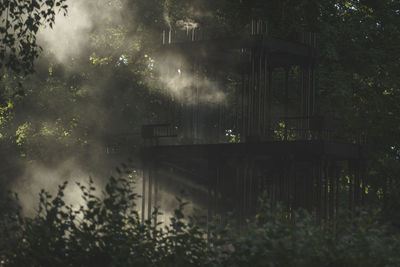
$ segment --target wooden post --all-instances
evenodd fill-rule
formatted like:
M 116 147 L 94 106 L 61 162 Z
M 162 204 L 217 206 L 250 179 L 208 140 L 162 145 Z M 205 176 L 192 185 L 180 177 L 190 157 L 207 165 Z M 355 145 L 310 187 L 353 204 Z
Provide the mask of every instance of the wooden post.
M 148 171 L 147 168 L 147 164 L 144 164 L 144 166 L 142 172 L 142 212 L 141 217 L 142 215 L 142 222 L 146 221 L 145 220 L 145 216 L 146 192 L 146 172 Z
M 149 169 L 148 174 L 148 211 L 147 209 L 148 215 L 148 220 L 151 220 L 152 210 L 152 186 L 153 188 L 152 177 L 153 179 L 152 171 L 153 170 Z
M 285 69 L 285 104 L 284 102 L 285 110 L 285 127 L 284 136 L 284 140 L 288 141 L 288 123 L 289 99 L 289 81 L 288 83 L 289 75 L 289 71 L 287 66 Z

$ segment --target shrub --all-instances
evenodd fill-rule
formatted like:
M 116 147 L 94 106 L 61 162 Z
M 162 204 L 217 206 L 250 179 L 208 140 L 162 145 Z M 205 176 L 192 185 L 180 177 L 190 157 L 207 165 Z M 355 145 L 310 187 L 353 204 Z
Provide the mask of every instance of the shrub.
M 316 225 L 309 214 L 295 212 L 289 220 L 283 208 L 264 201 L 263 208 L 253 220 L 248 220 L 245 228 L 238 230 L 228 224 L 213 223 L 208 232 L 199 226 L 195 219 L 185 217 L 183 211 L 186 204 L 180 200 L 169 225 L 154 225 L 153 220 L 160 212 L 155 208 L 151 220 L 141 221 L 135 203 L 138 197 L 133 190 L 134 184 L 129 180 L 122 178 L 117 179 L 111 178 L 106 186 L 103 198 L 95 197 L 92 179 L 87 185 L 78 184 L 85 204 L 77 208 L 68 205 L 62 200 L 67 183 L 60 185 L 57 194 L 53 197 L 42 189 L 37 214 L 32 218 L 25 218 L 20 215 L 20 209 L 16 206 L 13 211 L 3 212 L 0 235 L 0 255 L 1 265 L 8 266 L 400 266 L 400 256 L 397 251 L 400 246 L 400 238 L 396 235 L 388 235 L 385 227 L 378 224 L 375 216 L 370 213 L 362 213 L 355 219 L 346 219 L 326 225 Z

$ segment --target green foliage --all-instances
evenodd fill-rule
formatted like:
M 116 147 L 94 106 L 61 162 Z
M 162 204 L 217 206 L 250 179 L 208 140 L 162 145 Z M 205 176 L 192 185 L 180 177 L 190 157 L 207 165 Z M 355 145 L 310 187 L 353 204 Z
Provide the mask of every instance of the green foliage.
M 82 193 L 83 205 L 77 208 L 66 205 L 63 198 L 67 182 L 60 186 L 57 195 L 53 197 L 45 191 L 40 191 L 40 202 L 37 214 L 34 218 L 23 218 L 15 215 L 5 214 L 3 220 L 7 220 L 7 227 L 2 228 L 1 237 L 1 262 L 7 266 L 163 266 L 170 266 L 173 261 L 179 266 L 185 266 L 198 263 L 204 256 L 205 241 L 202 236 L 202 231 L 196 226 L 184 223 L 183 208 L 185 203 L 181 203 L 171 221 L 171 225 L 164 228 L 153 226 L 152 219 L 143 222 L 139 219 L 139 215 L 135 208 L 135 201 L 138 197 L 133 191 L 132 182 L 124 179 L 117 179 L 111 178 L 105 189 L 104 197 L 100 199 L 93 194 L 94 189 L 92 179 L 87 186 L 78 184 Z M 155 208 L 153 218 L 157 216 L 158 212 Z
M 92 179 L 87 185 L 76 184 L 80 187 L 84 203 L 79 207 L 73 207 L 65 203 L 63 199 L 67 183 L 62 184 L 54 197 L 42 190 L 40 194 L 40 201 L 36 216 L 32 218 L 23 218 L 17 209 L 13 212 L 3 213 L 1 218 L 0 245 L 0 259 L 2 266 L 172 266 L 398 266 L 400 259 L 397 250 L 400 244 L 400 236 L 390 235 L 385 227 L 379 226 L 375 217 L 367 213 L 362 213 L 357 219 L 340 221 L 327 225 L 316 225 L 307 213 L 296 213 L 288 217 L 282 207 L 264 203 L 261 211 L 239 231 L 228 224 L 214 223 L 209 228 L 208 240 L 206 231 L 197 225 L 193 217 L 186 218 L 184 214 L 185 203 L 180 200 L 169 225 L 154 225 L 154 219 L 161 213 L 155 208 L 150 220 L 142 221 L 134 203 L 138 197 L 133 191 L 134 184 L 131 180 L 110 178 L 102 198 L 96 197 Z
M 244 234 L 229 233 L 225 244 L 230 244 L 230 248 L 224 252 L 225 258 L 221 265 L 240 266 L 385 266 L 396 266 L 400 259 L 395 254 L 396 247 L 400 244 L 399 236 L 388 236 L 386 231 L 372 214 L 364 213 L 355 219 L 342 218 L 338 221 L 323 225 L 317 225 L 309 214 L 295 212 L 289 220 L 285 208 L 278 206 L 274 206 L 269 203 L 265 203 L 261 212 L 256 216 L 257 220 L 249 223 L 244 230 Z
M 4 68 L 20 73 L 28 73 L 33 71 L 33 61 L 39 56 L 40 48 L 36 41 L 36 34 L 41 26 L 46 25 L 52 27 L 55 21 L 56 12 L 64 12 L 66 15 L 67 9 L 66 0 L 48 0 L 14 1 L 6 0 L 0 2 L 0 18 L 1 22 L 0 31 L 0 69 Z
M 399 107 L 400 87 L 398 76 L 400 31 L 399 8 L 396 1 L 342 0 L 315 1 L 276 0 L 270 1 L 186 1 L 142 0 L 128 1 L 122 16 L 104 15 L 102 7 L 96 6 L 91 10 L 102 27 L 95 27 L 88 36 L 88 44 L 78 58 L 67 59 L 62 66 L 53 59 L 42 58 L 33 77 L 2 75 L 3 85 L 0 98 L 0 139 L 14 142 L 23 155 L 40 160 L 56 159 L 55 154 L 68 148 L 84 146 L 104 140 L 97 134 L 111 135 L 117 133 L 138 131 L 141 123 L 168 119 L 164 98 L 158 94 L 157 88 L 147 88 L 146 81 L 157 76 L 149 65 L 157 62 L 156 49 L 161 41 L 161 30 L 167 28 L 166 15 L 174 28 L 177 20 L 192 19 L 211 37 L 249 33 L 250 18 L 267 20 L 270 35 L 297 40 L 296 32 L 317 31 L 320 57 L 317 76 L 317 112 L 339 118 L 341 123 L 336 130 L 342 135 L 350 136 L 360 132 L 367 132 L 370 146 L 367 203 L 381 206 L 385 217 L 393 226 L 400 227 L 399 139 L 400 111 Z M 296 224 L 279 215 L 271 206 L 259 213 L 259 222 L 249 223 L 240 236 L 227 226 L 218 225 L 208 241 L 204 241 L 205 231 L 182 218 L 183 202 L 168 228 L 155 227 L 149 222 L 141 222 L 133 209 L 136 196 L 122 188 L 129 181 L 111 181 L 105 197 L 101 199 L 94 197 L 86 187 L 81 188 L 86 200 L 82 208 L 74 209 L 63 204 L 61 194 L 53 198 L 42 192 L 41 210 L 36 217 L 29 219 L 11 212 L 1 218 L 0 257 L 10 265 L 74 266 L 101 265 L 207 265 L 358 266 L 398 265 L 398 257 L 393 250 L 399 245 L 397 236 L 393 236 L 370 215 L 366 214 L 356 221 L 338 222 L 334 232 L 314 225 L 309 217 L 296 218 Z M 0 17 L 3 23 L 0 29 L 0 62 L 8 69 L 23 73 L 32 70 L 32 63 L 40 50 L 37 46 L 35 36 L 40 25 L 52 25 L 57 10 L 65 11 L 64 1 L 42 1 L 0 1 Z M 282 135 L 284 128 L 281 124 L 276 133 Z M 230 142 L 239 142 L 239 136 L 232 137 Z M 121 1 L 106 1 L 112 6 Z M 72 154 L 81 150 L 71 149 Z M 25 90 L 21 92 L 21 81 Z

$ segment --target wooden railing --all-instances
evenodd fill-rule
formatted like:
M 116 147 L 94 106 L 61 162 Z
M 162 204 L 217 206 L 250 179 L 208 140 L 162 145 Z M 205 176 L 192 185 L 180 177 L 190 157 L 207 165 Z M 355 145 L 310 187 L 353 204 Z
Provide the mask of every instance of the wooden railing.
M 176 137 L 178 136 L 176 127 L 170 124 L 150 124 L 148 125 L 142 125 L 142 129 L 141 134 L 142 134 L 142 138 L 147 139 L 154 139 L 166 137 Z

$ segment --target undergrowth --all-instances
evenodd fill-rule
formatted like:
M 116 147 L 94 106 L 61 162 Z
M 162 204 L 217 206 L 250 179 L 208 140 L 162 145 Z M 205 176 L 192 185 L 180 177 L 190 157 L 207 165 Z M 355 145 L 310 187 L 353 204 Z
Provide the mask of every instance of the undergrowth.
M 57 193 L 54 197 L 42 189 L 37 214 L 30 218 L 21 216 L 21 209 L 16 204 L 3 207 L 0 223 L 0 266 L 400 266 L 400 237 L 389 233 L 386 227 L 380 223 L 373 214 L 365 212 L 353 219 L 343 219 L 334 223 L 336 227 L 315 224 L 311 216 L 306 213 L 295 213 L 294 218 L 288 219 L 280 205 L 272 205 L 265 201 L 260 212 L 239 231 L 229 223 L 214 223 L 206 229 L 200 226 L 196 219 L 184 216 L 185 203 L 178 198 L 179 203 L 168 225 L 154 225 L 154 219 L 161 214 L 156 208 L 150 220 L 142 221 L 135 203 L 140 196 L 134 193 L 134 183 L 128 179 L 120 178 L 110 178 L 102 198 L 97 197 L 94 193 L 95 189 L 91 179 L 87 185 L 79 184 L 84 204 L 78 207 L 73 207 L 64 202 L 64 193 L 67 183 L 60 185 Z

